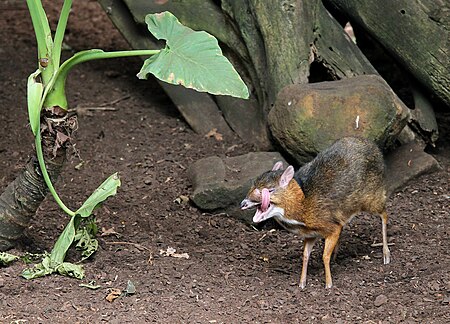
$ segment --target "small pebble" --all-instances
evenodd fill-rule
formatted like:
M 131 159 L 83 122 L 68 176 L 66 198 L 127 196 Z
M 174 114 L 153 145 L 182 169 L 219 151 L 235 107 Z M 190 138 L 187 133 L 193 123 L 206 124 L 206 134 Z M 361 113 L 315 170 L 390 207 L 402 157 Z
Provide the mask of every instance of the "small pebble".
M 377 296 L 374 302 L 374 304 L 377 308 L 378 307 L 386 303 L 388 299 L 387 298 L 385 295 L 381 294 L 382 295 Z

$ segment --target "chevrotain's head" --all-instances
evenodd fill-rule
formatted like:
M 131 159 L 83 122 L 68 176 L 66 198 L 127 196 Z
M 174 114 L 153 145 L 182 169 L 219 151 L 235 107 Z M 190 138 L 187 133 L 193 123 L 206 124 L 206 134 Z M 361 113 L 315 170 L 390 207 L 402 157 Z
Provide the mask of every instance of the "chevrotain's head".
M 264 173 L 255 179 L 245 199 L 241 202 L 240 206 L 242 210 L 250 209 L 256 207 L 256 212 L 253 218 L 253 222 L 257 223 L 268 219 L 276 215 L 280 212 L 277 207 L 281 202 L 285 193 L 286 188 L 294 176 L 294 169 L 291 165 L 287 169 L 283 171 L 283 166 L 282 162 L 277 162 L 271 170 Z

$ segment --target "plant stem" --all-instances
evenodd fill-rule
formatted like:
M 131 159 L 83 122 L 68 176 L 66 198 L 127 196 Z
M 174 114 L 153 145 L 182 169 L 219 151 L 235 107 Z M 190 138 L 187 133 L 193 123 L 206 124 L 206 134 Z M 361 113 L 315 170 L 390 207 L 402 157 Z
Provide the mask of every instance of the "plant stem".
M 41 2 L 40 0 L 27 0 L 27 4 L 30 13 L 38 47 L 38 60 L 44 58 L 48 59 L 48 66 L 44 69 L 40 64 L 39 67 L 42 72 L 41 77 L 42 75 L 43 84 L 46 85 L 49 81 L 53 75 L 54 71 L 52 62 L 52 58 L 53 42 L 51 32 L 47 18 Z
M 64 62 L 51 79 L 45 88 L 42 99 L 41 107 L 49 107 L 58 106 L 67 110 L 67 101 L 65 93 L 65 82 L 68 72 L 77 64 L 92 60 L 133 56 L 147 56 L 156 54 L 160 52 L 160 50 L 138 50 L 128 51 L 106 52 L 99 50 L 88 50 L 76 54 L 71 58 Z M 40 129 L 40 125 L 35 139 L 36 147 L 36 152 L 43 177 L 52 195 L 59 206 L 69 215 L 73 217 L 76 213 L 67 207 L 60 198 L 54 188 L 47 171 L 43 155 Z
M 124 57 L 139 56 L 149 56 L 157 54 L 161 51 L 159 50 L 136 50 L 122 51 L 106 52 L 99 50 L 94 49 L 80 52 L 76 54 L 72 57 L 63 63 L 61 67 L 58 72 L 57 78 L 65 78 L 69 71 L 77 64 L 92 60 L 105 59 Z
M 55 189 L 54 188 L 47 171 L 43 155 L 41 139 L 40 128 L 37 135 L 35 138 L 36 150 L 37 156 L 42 173 L 42 175 L 47 185 L 49 190 L 57 203 L 63 210 L 65 212 L 72 217 L 75 216 L 76 213 L 68 208 L 62 201 L 59 197 Z
M 68 105 L 65 93 L 65 84 L 68 73 L 75 65 L 85 62 L 93 60 L 137 56 L 149 56 L 157 54 L 161 51 L 159 50 L 132 50 L 126 51 L 104 52 L 103 50 L 96 49 L 88 50 L 77 53 L 69 59 L 64 62 L 54 75 L 53 79 L 54 83 L 51 90 L 48 93 L 45 99 L 43 108 L 49 107 L 58 106 L 64 109 L 68 109 Z
M 55 70 L 59 68 L 60 64 L 60 61 L 62 44 L 65 32 L 70 11 L 72 4 L 72 0 L 64 0 L 63 7 L 62 7 L 57 27 L 54 39 L 53 54 L 53 65 Z

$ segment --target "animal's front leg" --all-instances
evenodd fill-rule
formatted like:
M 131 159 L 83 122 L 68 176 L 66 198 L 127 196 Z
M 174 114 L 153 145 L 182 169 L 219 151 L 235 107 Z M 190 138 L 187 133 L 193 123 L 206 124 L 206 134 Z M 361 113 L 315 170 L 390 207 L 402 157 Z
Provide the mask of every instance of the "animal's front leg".
M 310 255 L 314 245 L 317 239 L 315 238 L 305 238 L 304 241 L 304 249 L 303 256 L 302 269 L 299 286 L 300 288 L 304 289 L 306 286 L 307 269 Z

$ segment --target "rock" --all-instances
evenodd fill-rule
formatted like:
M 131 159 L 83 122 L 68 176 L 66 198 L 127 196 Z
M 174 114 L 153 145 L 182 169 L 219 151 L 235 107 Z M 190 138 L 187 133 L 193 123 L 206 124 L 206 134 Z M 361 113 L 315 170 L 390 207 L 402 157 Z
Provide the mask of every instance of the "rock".
M 415 108 L 411 112 L 411 117 L 409 123 L 414 130 L 427 142 L 433 144 L 436 142 L 439 136 L 437 123 L 434 111 L 432 105 L 424 94 L 419 90 L 413 87 L 413 92 Z
M 289 85 L 281 90 L 274 107 L 269 114 L 269 126 L 275 138 L 284 149 L 301 164 L 310 161 L 317 153 L 326 148 L 337 139 L 349 135 L 366 137 L 375 141 L 383 148 L 389 147 L 406 124 L 409 114 L 409 110 L 394 93 L 381 77 L 373 75 L 366 75 L 337 81 Z
M 397 137 L 397 139 L 402 145 L 414 141 L 421 141 L 421 138 L 411 129 L 410 125 L 406 125 Z
M 274 164 L 278 161 L 286 162 L 278 152 L 256 152 L 235 157 L 222 159 L 216 156 L 205 158 L 194 163 L 188 170 L 188 176 L 193 185 L 193 193 L 189 198 L 202 210 L 227 213 L 250 222 L 254 211 L 245 212 L 239 211 L 239 204 L 247 193 L 251 185 L 253 179 L 262 173 L 271 169 Z
M 149 185 L 151 185 L 153 181 L 153 178 L 150 176 L 148 176 L 144 178 L 144 184 Z
M 433 105 L 419 88 L 413 86 L 411 88 L 414 100 L 414 109 L 410 111 L 410 116 L 408 120 L 408 125 L 406 125 L 397 138 L 402 145 L 413 141 L 419 142 L 418 141 L 433 145 L 433 147 L 439 136 L 438 127 Z
M 388 299 L 385 295 L 381 294 L 382 295 L 377 296 L 374 302 L 374 304 L 377 308 L 378 307 L 384 304 L 388 301 Z
M 423 151 L 423 146 L 415 142 L 410 142 L 410 143 L 403 145 L 387 155 L 385 159 L 386 161 L 387 170 L 386 177 L 388 194 L 391 194 L 405 186 L 409 181 L 421 175 L 433 172 L 439 170 L 440 168 L 439 164 L 434 157 Z

